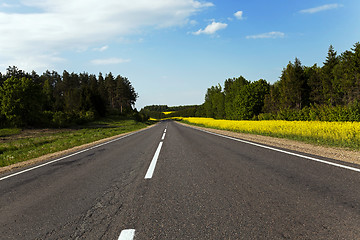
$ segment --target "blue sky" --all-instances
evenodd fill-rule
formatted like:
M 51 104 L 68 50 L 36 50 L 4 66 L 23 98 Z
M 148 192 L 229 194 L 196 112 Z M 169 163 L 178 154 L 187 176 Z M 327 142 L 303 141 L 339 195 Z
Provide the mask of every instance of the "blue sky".
M 197 1 L 193 0 L 74 0 L 70 1 L 56 0 L 1 0 L 0 5 L 0 71 L 4 73 L 6 68 L 13 65 L 27 71 L 35 70 L 40 74 L 46 70 L 84 72 L 98 74 L 112 72 L 129 78 L 139 95 L 136 105 L 138 109 L 151 104 L 184 105 L 203 103 L 207 87 L 221 83 L 226 79 L 242 75 L 252 82 L 261 78 L 271 83 L 277 81 L 283 68 L 297 56 L 304 65 L 310 66 L 316 63 L 320 66 L 325 59 L 330 43 L 340 53 L 351 48 L 355 42 L 360 41 L 360 0 L 254 0 L 250 1 L 232 0 Z

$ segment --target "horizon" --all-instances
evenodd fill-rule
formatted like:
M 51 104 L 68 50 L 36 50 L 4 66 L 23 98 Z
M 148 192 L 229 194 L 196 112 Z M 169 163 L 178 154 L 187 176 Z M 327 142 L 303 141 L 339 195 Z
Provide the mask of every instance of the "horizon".
M 185 0 L 180 2 L 175 0 L 168 1 L 160 0 L 149 2 L 136 0 L 131 2 L 110 0 L 104 1 L 100 4 L 83 0 L 75 0 L 66 4 L 59 0 L 7 0 L 0 4 L 0 18 L 3 23 L 0 28 L 3 33 L 0 39 L 0 72 L 5 72 L 7 67 L 14 66 L 29 73 L 33 70 L 40 74 L 47 70 L 61 73 L 65 70 L 69 72 L 96 74 L 111 72 L 128 78 L 139 95 L 136 105 L 137 109 L 152 105 L 184 106 L 202 104 L 207 88 L 234 77 L 242 76 L 251 81 L 262 79 L 272 83 L 278 80 L 284 67 L 296 57 L 306 66 L 321 65 L 325 60 L 329 46 L 333 45 L 338 54 L 351 49 L 355 43 L 360 41 L 360 32 L 355 30 L 360 19 L 360 2 L 355 0 L 319 1 L 308 0 L 294 3 L 284 3 L 277 0 L 270 3 L 264 0 L 250 1 L 203 1 Z

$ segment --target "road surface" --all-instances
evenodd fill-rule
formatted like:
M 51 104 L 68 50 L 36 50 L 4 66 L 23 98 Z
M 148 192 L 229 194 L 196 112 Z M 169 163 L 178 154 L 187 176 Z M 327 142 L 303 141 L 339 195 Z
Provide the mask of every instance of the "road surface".
M 315 156 L 311 159 L 305 158 L 308 154 L 290 155 L 289 153 L 257 146 L 204 132 L 169 121 L 164 121 L 151 128 L 77 154 L 50 162 L 46 165 L 23 172 L 18 171 L 0 175 L 0 239 L 195 239 L 360 239 L 360 177 L 359 166 L 339 163 L 351 169 L 327 164 L 340 162 Z

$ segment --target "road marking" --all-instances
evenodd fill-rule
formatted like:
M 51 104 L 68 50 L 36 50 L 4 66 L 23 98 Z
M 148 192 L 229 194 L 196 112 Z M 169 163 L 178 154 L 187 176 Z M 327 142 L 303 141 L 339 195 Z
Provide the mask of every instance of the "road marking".
M 147 130 L 148 129 L 143 129 L 126 135 L 109 141 L 80 151 L 74 153 L 57 159 L 41 164 L 34 167 L 29 168 L 7 176 L 0 178 L 0 181 L 22 174 L 26 172 L 31 171 L 44 166 L 49 165 L 56 162 L 63 160 L 90 150 L 100 147 L 113 142 L 120 140 L 135 134 L 145 130 Z
M 156 165 L 160 152 L 163 142 L 160 142 L 156 151 L 151 162 L 151 163 L 145 176 L 145 179 L 151 179 L 153 175 L 153 173 L 155 169 Z
M 126 230 L 122 230 L 118 239 L 119 240 L 133 240 L 135 233 L 135 229 L 124 229 Z
M 165 127 L 164 133 L 166 133 L 167 129 Z
M 294 156 L 299 157 L 318 162 L 346 169 L 351 170 L 356 172 L 360 172 L 360 169 L 344 165 L 327 161 L 319 159 L 312 157 L 307 156 L 300 154 L 295 153 L 279 149 L 272 147 L 267 146 L 260 144 L 255 143 L 244 140 L 215 133 L 200 129 L 188 126 L 191 128 L 207 133 L 225 138 L 229 139 L 248 144 L 267 149 L 283 153 Z
M 166 133 L 164 132 L 162 136 L 161 140 L 164 140 Z

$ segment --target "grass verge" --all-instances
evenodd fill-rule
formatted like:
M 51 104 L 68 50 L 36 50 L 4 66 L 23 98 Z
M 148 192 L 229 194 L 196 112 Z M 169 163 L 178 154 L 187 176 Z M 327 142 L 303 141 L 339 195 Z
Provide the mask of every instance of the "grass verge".
M 39 157 L 51 153 L 53 153 L 99 140 L 120 134 L 137 130 L 147 127 L 151 123 L 143 123 L 132 120 L 125 120 L 117 118 L 106 118 L 75 129 L 61 129 L 33 130 L 29 131 L 25 130 L 20 133 L 21 130 L 12 131 L 6 130 L 8 133 L 0 136 L 8 136 L 0 140 L 0 167 L 2 167 Z
M 0 129 L 0 137 L 4 137 L 13 135 L 18 134 L 21 132 L 21 129 L 17 128 L 3 128 L 5 129 Z

